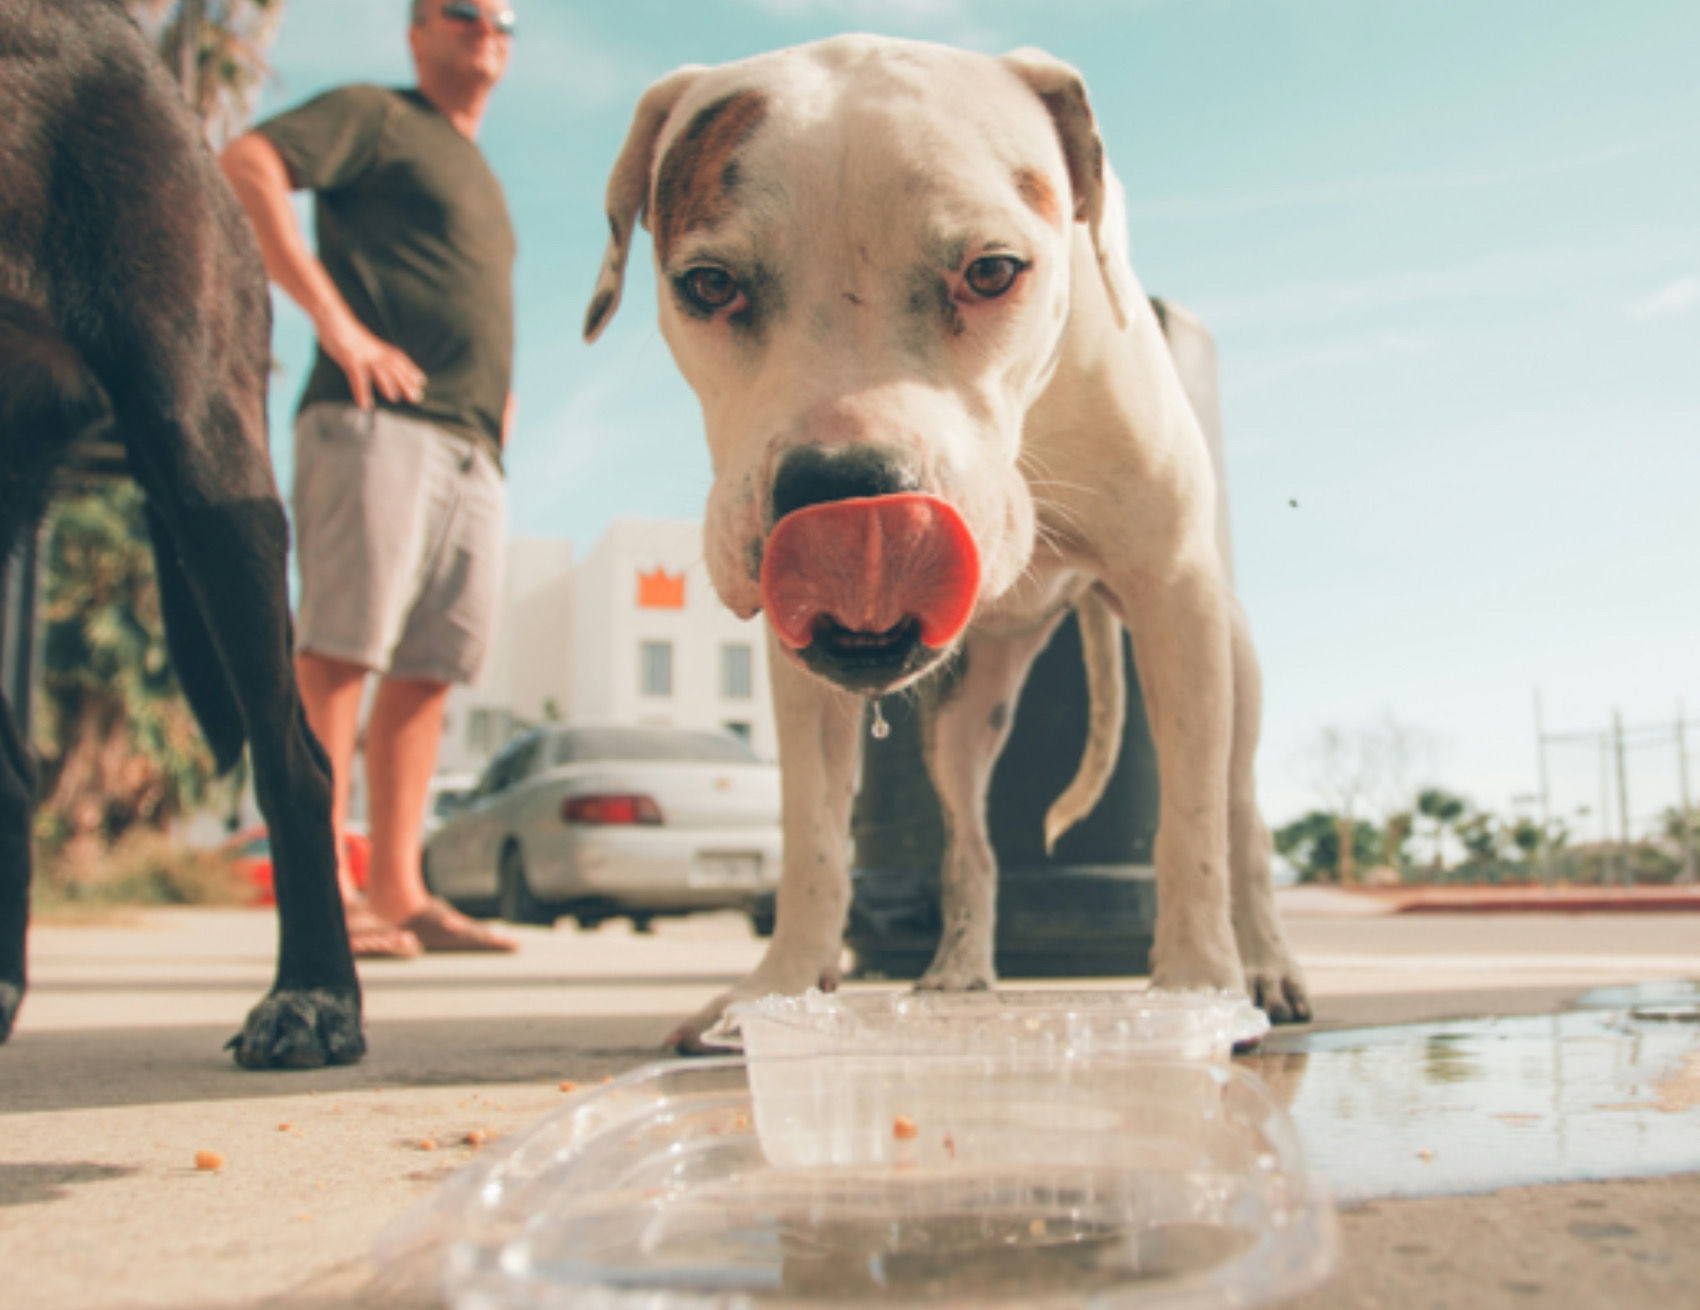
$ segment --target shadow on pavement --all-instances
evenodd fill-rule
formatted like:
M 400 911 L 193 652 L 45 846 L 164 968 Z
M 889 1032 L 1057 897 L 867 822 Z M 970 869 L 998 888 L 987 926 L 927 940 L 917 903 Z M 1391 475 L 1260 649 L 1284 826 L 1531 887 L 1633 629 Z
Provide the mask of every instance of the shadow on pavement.
M 240 1070 L 223 1048 L 233 1031 L 223 1026 L 134 1029 L 102 1029 L 16 1034 L 0 1054 L 0 1124 L 6 1115 L 169 1103 L 239 1100 L 353 1090 L 420 1088 L 467 1084 L 593 1081 L 663 1057 L 660 1043 L 670 1027 L 668 1019 L 604 1016 L 476 1018 L 369 1023 L 367 1057 L 356 1066 L 289 1072 Z M 632 1042 L 653 1027 L 653 1044 Z
M 29 1205 L 53 1201 L 68 1196 L 71 1188 L 79 1185 L 110 1180 L 135 1173 L 136 1169 L 89 1162 L 0 1162 L 0 1207 Z

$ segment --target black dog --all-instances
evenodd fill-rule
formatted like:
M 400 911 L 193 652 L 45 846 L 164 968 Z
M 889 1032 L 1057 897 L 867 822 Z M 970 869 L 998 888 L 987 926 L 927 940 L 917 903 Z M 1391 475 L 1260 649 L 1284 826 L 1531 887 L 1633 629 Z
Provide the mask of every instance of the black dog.
M 293 675 L 286 584 L 287 525 L 271 472 L 265 425 L 271 315 L 264 271 L 253 235 L 174 83 L 116 0 L 0 0 L 0 558 L 7 558 L 40 520 L 54 471 L 78 436 L 107 428 L 125 448 L 130 472 L 144 489 L 171 658 L 220 766 L 233 765 L 246 741 L 274 853 L 281 946 L 275 984 L 230 1044 L 247 1068 L 351 1063 L 364 1053 L 359 991 L 336 882 L 328 760 L 307 727 Z M 0 717 L 0 1041 L 9 1034 L 24 988 L 35 771 L 8 707 Z

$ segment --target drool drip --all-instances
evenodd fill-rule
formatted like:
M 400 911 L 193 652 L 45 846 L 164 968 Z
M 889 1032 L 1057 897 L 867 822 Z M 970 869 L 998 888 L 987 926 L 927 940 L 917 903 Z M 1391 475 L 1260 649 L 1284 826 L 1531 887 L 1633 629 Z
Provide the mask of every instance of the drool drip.
M 884 740 L 890 735 L 890 726 L 883 716 L 882 704 L 880 698 L 874 696 L 871 700 L 872 710 L 872 720 L 870 730 L 871 736 L 877 740 Z

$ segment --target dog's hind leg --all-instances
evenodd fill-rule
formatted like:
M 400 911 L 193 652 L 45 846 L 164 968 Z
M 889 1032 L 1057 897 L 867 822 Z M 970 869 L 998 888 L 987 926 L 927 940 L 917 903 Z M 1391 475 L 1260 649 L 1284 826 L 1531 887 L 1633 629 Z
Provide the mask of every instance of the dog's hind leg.
M 10 1036 L 26 985 L 26 945 L 31 867 L 31 819 L 35 794 L 34 769 L 20 739 L 9 704 L 0 708 L 0 1043 Z
M 155 560 L 155 571 L 172 669 L 211 750 L 220 773 L 228 772 L 239 761 L 246 739 L 240 704 L 177 556 L 176 547 L 163 520 L 150 505 L 146 517 Z
M 276 977 L 271 993 L 253 1010 L 230 1046 L 243 1067 L 305 1067 L 352 1062 L 364 1054 L 359 983 L 352 962 L 337 882 L 334 843 L 330 822 L 331 780 L 328 760 L 308 728 L 294 680 L 285 582 L 287 526 L 276 495 L 209 496 L 193 482 L 237 454 L 225 445 L 235 434 L 216 421 L 208 425 L 214 440 L 195 442 L 193 459 L 173 458 L 174 475 L 145 477 L 151 502 L 166 527 L 161 545 L 176 552 L 165 573 L 179 568 L 205 629 L 180 627 L 172 642 L 174 653 L 209 641 L 229 690 L 191 698 L 197 710 L 235 700 L 249 742 L 257 797 L 272 842 L 280 934 Z M 179 606 L 179 622 L 190 614 Z
M 1229 786 L 1229 830 L 1232 921 L 1250 999 L 1276 1023 L 1306 1022 L 1312 1017 L 1304 977 L 1286 937 L 1273 894 L 1270 835 L 1260 813 L 1256 797 L 1255 758 L 1261 723 L 1261 675 L 1244 614 L 1237 601 L 1231 602 L 1230 616 L 1233 627 L 1234 717 Z
M 1009 636 L 971 632 L 957 664 L 947 669 L 924 691 L 924 752 L 945 821 L 946 844 L 941 874 L 942 935 L 933 961 L 916 986 L 923 990 L 974 990 L 990 988 L 995 982 L 995 929 L 997 865 L 987 826 L 986 803 L 992 771 L 1007 741 L 1019 695 L 1033 661 L 1052 636 L 1066 610 L 1059 611 L 1032 628 Z
M 0 570 L 7 566 L 28 535 L 36 531 L 44 511 L 52 472 L 75 437 L 111 422 L 107 398 L 80 355 L 37 307 L 0 298 Z M 26 946 L 32 859 L 32 819 L 36 789 L 35 769 L 9 704 L 0 707 L 0 1042 L 10 1035 L 26 985 Z

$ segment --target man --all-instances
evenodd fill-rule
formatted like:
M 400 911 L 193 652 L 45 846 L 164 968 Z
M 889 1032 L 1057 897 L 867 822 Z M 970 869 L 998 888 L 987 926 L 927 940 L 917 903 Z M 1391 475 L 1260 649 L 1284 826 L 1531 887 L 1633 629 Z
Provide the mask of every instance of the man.
M 359 897 L 343 855 L 339 870 L 355 955 L 405 957 L 429 950 L 513 950 L 514 940 L 428 896 L 420 872 L 420 828 L 450 684 L 475 680 L 485 656 L 498 602 L 505 505 L 499 461 L 512 423 L 512 268 L 516 244 L 501 188 L 474 141 L 490 96 L 508 66 L 515 21 L 504 0 L 414 0 L 409 42 L 417 74 L 416 89 L 344 86 L 262 124 L 226 149 L 224 171 L 255 226 L 270 277 L 312 317 L 320 348 L 297 415 L 294 505 L 301 592 L 297 623 L 297 672 L 308 721 L 331 758 L 336 788 L 334 817 L 341 851 L 359 716 L 368 673 L 380 674 L 366 729 L 371 856 L 366 899 Z M 318 254 L 307 246 L 288 199 L 296 188 L 315 191 Z

